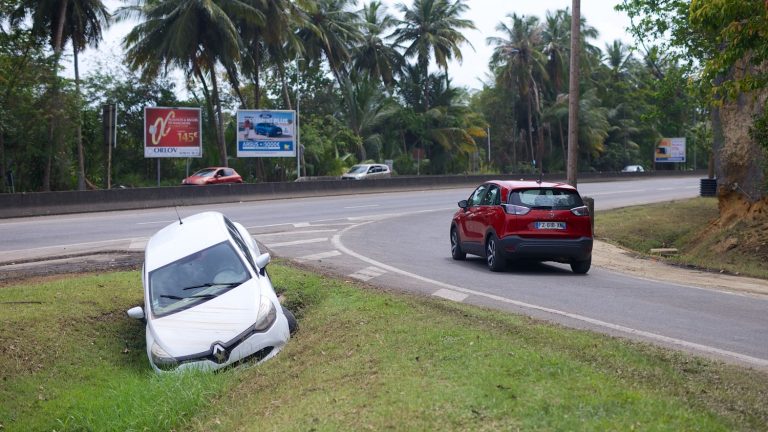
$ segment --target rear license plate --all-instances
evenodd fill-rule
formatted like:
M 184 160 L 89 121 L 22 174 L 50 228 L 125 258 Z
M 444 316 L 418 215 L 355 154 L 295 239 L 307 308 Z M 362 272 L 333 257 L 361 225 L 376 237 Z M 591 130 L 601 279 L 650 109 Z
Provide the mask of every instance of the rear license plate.
M 536 229 L 549 230 L 562 230 L 566 229 L 566 223 L 564 222 L 552 222 L 546 221 L 548 222 L 536 222 L 535 225 Z

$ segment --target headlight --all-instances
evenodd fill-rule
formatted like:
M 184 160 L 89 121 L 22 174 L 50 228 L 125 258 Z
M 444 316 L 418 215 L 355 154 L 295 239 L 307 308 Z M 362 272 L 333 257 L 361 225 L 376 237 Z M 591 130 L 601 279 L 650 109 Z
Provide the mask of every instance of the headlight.
M 167 371 L 172 370 L 178 367 L 178 362 L 175 358 L 171 356 L 163 349 L 156 343 L 153 343 L 151 350 L 151 355 L 152 361 L 158 369 Z
M 263 331 L 269 328 L 276 320 L 276 310 L 274 304 L 266 297 L 260 295 L 260 302 L 256 319 L 254 326 L 254 330 L 259 331 Z

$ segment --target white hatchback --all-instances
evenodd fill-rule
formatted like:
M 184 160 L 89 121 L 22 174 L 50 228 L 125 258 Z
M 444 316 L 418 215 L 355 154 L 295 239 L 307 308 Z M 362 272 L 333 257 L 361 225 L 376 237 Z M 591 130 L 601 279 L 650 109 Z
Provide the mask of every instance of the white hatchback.
M 355 180 L 372 179 L 387 178 L 391 177 L 391 171 L 388 165 L 384 164 L 360 164 L 352 166 L 346 173 L 344 173 L 341 178 L 342 180 L 349 179 Z
M 151 237 L 146 247 L 142 278 L 144 289 L 144 307 L 134 307 L 127 312 L 130 317 L 146 321 L 147 355 L 155 371 L 172 371 L 193 368 L 212 370 L 250 360 L 262 362 L 276 355 L 284 346 L 297 326 L 293 314 L 281 305 L 265 269 L 271 258 L 268 253 L 260 254 L 256 243 L 244 227 L 218 212 L 205 212 L 182 219 L 164 228 Z

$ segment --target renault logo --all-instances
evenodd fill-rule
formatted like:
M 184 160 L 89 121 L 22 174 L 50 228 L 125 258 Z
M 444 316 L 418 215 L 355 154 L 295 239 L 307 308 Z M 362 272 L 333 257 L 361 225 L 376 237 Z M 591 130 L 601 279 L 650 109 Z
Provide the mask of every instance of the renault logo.
M 212 354 L 216 362 L 219 364 L 225 363 L 227 361 L 229 354 L 225 347 L 218 343 L 215 343 L 212 348 Z

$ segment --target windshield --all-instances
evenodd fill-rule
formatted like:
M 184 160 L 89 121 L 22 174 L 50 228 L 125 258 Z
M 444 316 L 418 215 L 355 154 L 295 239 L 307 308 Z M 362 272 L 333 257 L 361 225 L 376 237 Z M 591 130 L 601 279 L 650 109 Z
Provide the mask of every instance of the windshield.
M 352 167 L 351 167 L 348 172 L 350 174 L 354 174 L 367 173 L 368 167 L 364 165 L 356 165 Z
M 252 278 L 230 242 L 226 241 L 188 256 L 148 273 L 150 302 L 153 315 L 159 317 L 168 315 L 188 308 L 216 297 Z
M 213 169 L 203 169 L 205 170 L 201 170 L 193 174 L 193 176 L 206 177 L 211 177 L 214 173 L 217 170 Z
M 568 210 L 585 205 L 580 196 L 576 191 L 567 189 L 541 188 L 535 188 L 531 189 L 515 190 L 509 193 L 509 204 L 518 205 L 536 209 Z

